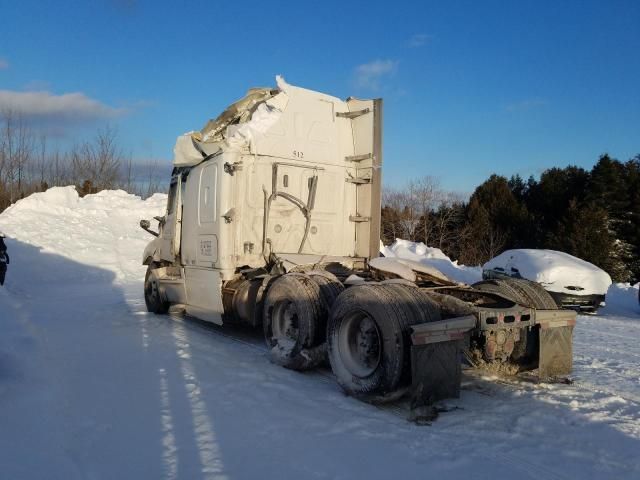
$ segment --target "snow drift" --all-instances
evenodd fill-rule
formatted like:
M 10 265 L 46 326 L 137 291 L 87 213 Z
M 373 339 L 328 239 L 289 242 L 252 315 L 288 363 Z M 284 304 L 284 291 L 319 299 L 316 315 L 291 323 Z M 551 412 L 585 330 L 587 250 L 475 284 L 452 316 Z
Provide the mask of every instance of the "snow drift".
M 151 237 L 139 227 L 139 219 L 162 215 L 166 206 L 167 198 L 166 194 L 155 194 L 146 200 L 121 190 L 100 192 L 80 198 L 74 186 L 49 188 L 46 192 L 36 193 L 12 205 L 0 215 L 0 229 L 7 237 L 9 254 L 13 256 L 18 253 L 12 247 L 13 240 L 17 240 L 41 249 L 43 253 L 56 254 L 83 264 L 96 266 L 114 273 L 117 281 L 137 280 L 144 277 L 145 267 L 141 265 L 141 254 Z M 18 262 L 16 257 L 8 272 L 7 279 L 8 283 L 23 269 L 28 267 L 33 274 L 37 266 Z M 64 272 L 41 269 L 37 275 L 58 278 Z
M 607 292 L 606 299 L 606 307 L 600 311 L 601 314 L 609 316 L 612 315 L 622 315 L 631 317 L 635 317 L 640 320 L 640 312 L 639 295 L 640 283 L 633 285 L 626 283 L 617 283 L 611 285 Z
M 396 239 L 394 243 L 388 247 L 381 244 L 380 253 L 386 257 L 410 260 L 435 268 L 453 280 L 462 283 L 472 284 L 482 279 L 482 271 L 480 267 L 471 267 L 459 265 L 457 261 L 453 261 L 447 256 L 440 249 L 426 246 L 422 241 L 418 243 L 400 239 Z

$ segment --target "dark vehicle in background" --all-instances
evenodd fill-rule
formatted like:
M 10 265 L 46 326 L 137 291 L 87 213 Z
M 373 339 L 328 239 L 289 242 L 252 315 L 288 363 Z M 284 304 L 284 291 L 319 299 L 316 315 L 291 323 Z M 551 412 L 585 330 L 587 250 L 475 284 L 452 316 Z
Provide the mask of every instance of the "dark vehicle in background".
M 0 232 L 0 286 L 4 285 L 5 277 L 7 269 L 7 266 L 10 262 L 9 256 L 7 252 L 7 248 L 4 239 L 4 235 Z

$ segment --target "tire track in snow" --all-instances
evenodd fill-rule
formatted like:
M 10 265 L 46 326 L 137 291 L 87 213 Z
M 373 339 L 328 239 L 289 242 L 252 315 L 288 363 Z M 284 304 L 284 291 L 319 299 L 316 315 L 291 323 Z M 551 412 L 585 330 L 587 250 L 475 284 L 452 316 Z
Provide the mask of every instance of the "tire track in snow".
M 173 321 L 182 322 L 190 328 L 203 333 L 214 335 L 220 339 L 224 339 L 228 344 L 234 344 L 241 348 L 264 357 L 265 361 L 269 362 L 269 349 L 263 341 L 256 341 L 255 336 L 248 335 L 245 333 L 236 331 L 229 334 L 224 332 L 221 327 L 201 321 L 191 317 L 186 317 L 191 321 L 184 323 L 185 315 L 177 309 L 169 312 L 169 316 Z M 408 401 L 401 401 L 389 403 L 377 404 L 361 401 L 354 399 L 354 401 L 358 401 L 364 408 L 370 408 L 374 410 L 388 413 L 400 419 L 407 421 L 409 416 L 409 405 Z M 338 384 L 329 368 L 325 367 L 321 367 L 305 372 L 300 372 L 304 375 L 324 384 L 334 387 L 338 387 Z M 192 350 L 196 350 L 206 358 L 206 352 L 205 348 L 199 348 L 195 345 L 191 345 Z M 250 340 L 244 340 L 236 335 L 246 336 Z
M 163 451 L 162 456 L 165 466 L 166 476 L 166 480 L 176 480 L 178 471 L 179 460 L 177 454 L 176 438 L 175 438 L 173 422 L 169 394 L 169 387 L 165 369 L 161 367 L 158 371 L 160 378 L 161 419 L 163 435 L 162 442 Z
M 185 388 L 190 405 L 195 437 L 203 475 L 205 479 L 220 480 L 227 478 L 223 471 L 223 465 L 219 448 L 214 431 L 212 422 L 207 410 L 206 404 L 202 398 L 197 376 L 191 362 L 190 345 L 187 340 L 186 330 L 182 320 L 172 320 L 172 333 L 176 346 Z

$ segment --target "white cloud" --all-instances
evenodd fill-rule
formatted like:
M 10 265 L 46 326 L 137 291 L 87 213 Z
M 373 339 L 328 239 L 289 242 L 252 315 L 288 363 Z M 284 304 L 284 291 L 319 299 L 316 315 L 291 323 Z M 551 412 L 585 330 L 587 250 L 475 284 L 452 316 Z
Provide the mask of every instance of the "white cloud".
M 544 99 L 540 98 L 531 98 L 512 103 L 506 105 L 505 110 L 509 112 L 524 111 L 530 110 L 536 108 L 543 107 L 548 105 L 548 101 Z
M 433 37 L 430 35 L 422 33 L 417 33 L 419 34 L 415 34 L 409 39 L 408 44 L 408 46 L 412 48 L 418 48 L 423 46 Z
M 9 68 L 9 62 L 5 59 L 0 57 L 0 70 L 7 69 Z
M 355 82 L 358 87 L 374 90 L 379 90 L 381 79 L 391 76 L 397 71 L 398 61 L 388 59 L 384 60 L 379 59 L 368 63 L 359 65 L 355 69 Z
M 28 121 L 40 124 L 63 124 L 68 125 L 114 118 L 127 113 L 128 109 L 111 107 L 80 92 L 57 95 L 46 91 L 24 91 L 0 90 L 0 111 L 9 110 L 19 113 Z

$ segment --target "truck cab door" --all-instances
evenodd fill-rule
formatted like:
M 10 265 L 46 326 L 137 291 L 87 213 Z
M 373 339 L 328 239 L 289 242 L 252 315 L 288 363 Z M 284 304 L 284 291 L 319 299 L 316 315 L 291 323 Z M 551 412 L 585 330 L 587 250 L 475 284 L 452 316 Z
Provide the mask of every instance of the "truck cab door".
M 161 259 L 172 263 L 180 258 L 182 215 L 182 180 L 181 175 L 177 175 L 172 178 L 170 186 L 166 214 L 164 218 L 164 224 L 162 228 L 161 238 L 160 255 Z
M 179 260 L 181 251 L 182 222 L 183 208 L 183 196 L 184 186 L 181 175 L 177 177 L 176 203 L 174 225 L 174 230 L 171 247 L 171 251 L 175 259 Z

